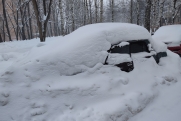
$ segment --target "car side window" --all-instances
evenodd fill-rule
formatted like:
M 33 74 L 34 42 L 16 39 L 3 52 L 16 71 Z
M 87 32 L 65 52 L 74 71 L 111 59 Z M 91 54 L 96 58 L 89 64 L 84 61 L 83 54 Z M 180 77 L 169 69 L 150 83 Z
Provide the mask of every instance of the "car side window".
M 146 43 L 142 41 L 138 41 L 136 42 L 130 42 L 130 53 L 134 53 L 145 52 L 149 52 L 148 47 Z
M 127 43 L 127 44 L 123 46 L 121 46 L 119 45 L 123 43 L 123 42 L 112 46 L 110 50 L 108 50 L 109 53 L 113 53 L 126 54 L 136 53 L 143 52 L 149 52 L 148 48 L 148 44 L 149 44 L 146 40 L 142 41 L 133 40 L 128 42 Z
M 116 53 L 125 54 L 129 54 L 130 52 L 129 45 L 127 45 L 120 47 L 119 45 L 115 45 L 108 51 L 111 53 Z

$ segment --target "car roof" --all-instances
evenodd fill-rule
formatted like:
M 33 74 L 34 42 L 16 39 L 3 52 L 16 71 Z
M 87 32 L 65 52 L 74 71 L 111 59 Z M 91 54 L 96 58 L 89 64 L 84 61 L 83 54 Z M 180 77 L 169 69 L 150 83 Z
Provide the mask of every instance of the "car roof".
M 144 27 L 133 24 L 125 23 L 100 23 L 96 24 L 92 24 L 81 27 L 75 31 L 68 35 L 69 36 L 74 36 L 74 39 L 81 39 L 85 37 L 90 37 L 90 36 L 94 37 L 98 34 L 101 34 L 106 37 L 107 41 L 108 41 L 112 44 L 115 44 L 124 41 L 135 40 L 146 39 L 150 39 L 151 37 L 150 33 L 144 28 Z M 77 35 L 81 35 L 82 36 L 77 36 Z
M 155 42 L 152 38 L 150 33 L 143 27 L 135 24 L 123 23 L 100 23 L 96 24 L 92 24 L 81 27 L 76 30 L 70 34 L 65 36 L 64 39 L 66 39 L 66 41 L 70 41 L 74 43 L 85 44 L 91 44 L 93 45 L 98 42 L 103 44 L 105 43 L 109 43 L 110 45 L 110 46 L 121 42 L 135 40 L 148 40 L 151 44 L 152 45 L 154 50 L 158 52 L 162 52 L 166 51 L 166 47 L 159 47 L 157 46 L 162 45 L 158 43 L 160 42 Z
M 154 34 L 152 37 L 157 41 L 161 41 L 165 43 L 180 43 L 181 41 L 181 25 L 169 25 L 167 26 L 163 26 L 158 29 Z

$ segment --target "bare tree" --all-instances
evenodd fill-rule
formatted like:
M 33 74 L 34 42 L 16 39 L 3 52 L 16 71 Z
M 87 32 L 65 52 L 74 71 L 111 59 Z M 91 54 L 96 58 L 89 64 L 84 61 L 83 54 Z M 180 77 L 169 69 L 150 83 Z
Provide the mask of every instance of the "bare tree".
M 92 24 L 93 23 L 92 18 L 92 0 L 89 0 L 89 10 L 90 22 L 88 23 Z
M 136 9 L 137 21 L 137 25 L 141 24 L 140 23 L 140 6 L 139 8 L 140 2 L 139 4 L 140 0 L 137 0 L 136 3 Z
M 110 8 L 111 12 L 111 21 L 114 22 L 114 7 L 115 1 L 113 0 L 109 0 L 110 7 L 111 9 Z
M 4 42 L 3 41 L 1 36 L 1 32 L 0 34 L 0 43 Z
M 146 6 L 145 17 L 145 27 L 149 32 L 150 30 L 150 19 L 151 15 L 150 17 L 151 11 L 152 0 L 147 0 Z
M 75 29 L 75 25 L 74 12 L 74 7 L 73 3 L 74 5 L 74 0 L 71 0 L 70 7 L 71 17 L 72 23 L 71 21 L 72 27 L 71 31 L 72 33 Z M 86 7 L 88 8 L 87 4 L 87 0 L 86 1 Z
M 172 24 L 176 23 L 175 22 L 176 17 L 181 9 L 181 1 L 179 0 L 172 0 Z
M 11 36 L 9 29 L 7 18 L 5 6 L 5 0 L 2 0 L 3 10 L 3 14 L 6 27 L 7 32 L 9 40 L 10 41 L 12 41 Z
M 61 34 L 64 35 L 65 35 L 64 30 L 64 20 L 63 7 L 63 1 L 61 0 L 59 0 L 59 4 L 60 14 L 60 19 L 61 23 L 60 21 L 61 25 Z
M 37 23 L 39 32 L 40 41 L 43 42 L 45 41 L 46 35 L 47 24 L 50 17 L 51 9 L 52 1 L 54 0 L 49 0 L 49 4 L 47 1 L 48 0 L 44 0 L 42 1 L 43 3 L 43 10 L 41 15 L 41 11 L 39 10 L 41 10 L 38 5 L 42 4 L 40 1 L 40 3 L 36 0 L 32 0 L 33 6 L 35 12 L 36 18 Z M 46 6 L 48 3 L 48 7 Z
M 99 22 L 98 21 L 98 0 L 94 0 L 95 8 L 95 23 Z
M 103 0 L 100 0 L 100 22 L 103 22 Z
M 163 12 L 165 0 L 160 0 L 159 3 L 160 1 L 159 6 L 159 17 L 160 15 L 159 20 L 159 26 L 162 26 L 163 24 Z
M 130 23 L 133 23 L 133 0 L 130 0 Z

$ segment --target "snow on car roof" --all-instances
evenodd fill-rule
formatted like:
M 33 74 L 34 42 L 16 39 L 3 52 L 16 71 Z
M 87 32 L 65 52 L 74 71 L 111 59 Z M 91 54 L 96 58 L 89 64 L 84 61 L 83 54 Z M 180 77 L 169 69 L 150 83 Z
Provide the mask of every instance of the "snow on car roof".
M 156 52 L 162 52 L 166 51 L 166 47 L 162 43 L 156 42 L 152 39 L 151 35 L 144 27 L 136 25 L 137 24 L 121 23 L 97 23 L 99 24 L 95 24 L 87 25 L 78 29 L 65 37 L 66 39 L 70 40 L 75 41 L 81 44 L 81 43 L 88 42 L 88 41 L 93 43 L 98 41 L 102 41 L 102 44 L 109 42 L 110 45 L 116 44 L 124 41 L 135 40 L 148 39 Z
M 72 33 L 66 36 L 71 37 L 71 36 L 75 37 L 74 39 L 88 38 L 90 36 L 95 37 L 93 36 L 101 35 L 108 41 L 112 44 L 116 44 L 123 41 L 133 40 L 146 39 L 150 39 L 151 36 L 149 32 L 144 28 L 140 26 L 134 24 L 122 23 L 97 23 L 99 24 L 95 24 L 87 25 L 83 27 L 81 27 Z
M 172 43 L 170 42 L 175 43 L 180 43 L 181 41 L 181 25 L 170 25 L 166 26 L 163 26 L 158 29 L 152 37 L 154 37 L 152 38 L 158 41 L 161 41 L 165 43 Z

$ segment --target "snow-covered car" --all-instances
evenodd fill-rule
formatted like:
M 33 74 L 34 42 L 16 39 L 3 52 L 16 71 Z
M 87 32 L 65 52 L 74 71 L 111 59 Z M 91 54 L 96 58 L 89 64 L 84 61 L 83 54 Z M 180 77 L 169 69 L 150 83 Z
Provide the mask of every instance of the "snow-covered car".
M 163 26 L 158 29 L 154 34 L 152 37 L 157 41 L 159 41 L 163 42 L 167 45 L 168 49 L 176 53 L 181 56 L 181 25 L 169 25 L 167 26 Z
M 77 54 L 79 57 L 83 57 L 79 63 L 85 65 L 89 67 L 92 65 L 94 65 L 99 62 L 103 64 L 114 65 L 120 67 L 122 71 L 124 71 L 128 72 L 133 70 L 134 68 L 133 56 L 136 56 L 140 58 L 148 58 L 152 56 L 154 57 L 157 63 L 158 63 L 160 58 L 163 57 L 167 56 L 166 51 L 166 47 L 164 44 L 154 41 L 151 37 L 150 33 L 143 27 L 134 24 L 116 23 L 100 23 L 102 24 L 98 24 L 88 25 L 80 28 L 74 32 L 66 36 L 65 37 L 66 41 L 72 41 L 72 43 L 75 43 L 73 48 L 77 46 L 77 49 L 74 49 L 75 54 L 74 58 L 77 58 Z M 81 34 L 84 33 L 83 35 Z
M 36 74 L 39 76 L 44 75 L 43 71 L 50 71 L 50 68 L 56 68 L 55 71 L 61 75 L 73 75 L 84 72 L 89 69 L 101 64 L 106 65 L 117 66 L 121 68 L 121 70 L 129 72 L 129 71 L 133 70 L 134 66 L 134 58 L 142 59 L 146 59 L 149 57 L 153 58 L 154 57 L 153 61 L 158 63 L 161 57 L 165 57 L 167 54 L 166 52 L 167 48 L 164 43 L 153 40 L 150 34 L 144 27 L 133 24 L 123 23 L 101 23 L 95 24 L 87 25 L 78 29 L 70 34 L 63 37 L 61 41 L 57 41 L 46 46 L 42 45 L 37 45 L 37 48 L 32 49 L 29 53 L 27 57 L 21 60 L 19 64 L 20 68 L 23 64 L 27 68 L 33 69 L 30 71 L 43 70 Z M 45 54 L 45 50 L 52 50 L 47 52 Z M 35 65 L 37 65 L 36 68 L 31 68 Z M 40 61 L 42 63 L 36 63 Z M 44 66 L 48 64 L 50 66 Z

